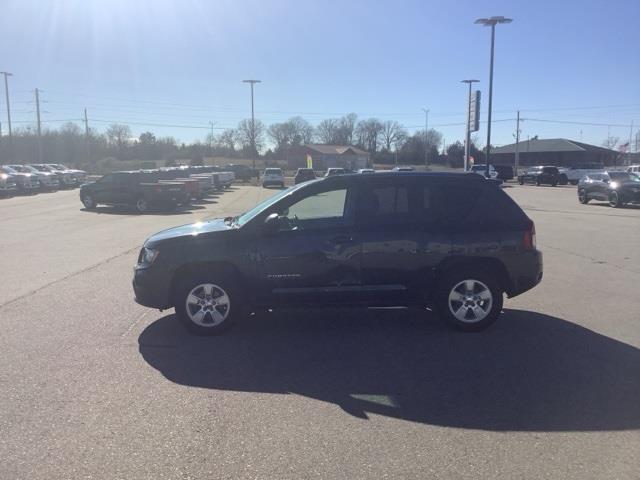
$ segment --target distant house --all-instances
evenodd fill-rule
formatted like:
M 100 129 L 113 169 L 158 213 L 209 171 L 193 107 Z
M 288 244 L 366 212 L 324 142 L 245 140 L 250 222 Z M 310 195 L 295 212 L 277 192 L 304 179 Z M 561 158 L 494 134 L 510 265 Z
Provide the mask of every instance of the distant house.
M 550 165 L 568 167 L 587 164 L 598 164 L 609 166 L 621 163 L 619 151 L 562 138 L 548 139 L 541 139 L 536 138 L 529 140 L 518 142 L 519 154 L 519 165 L 523 166 L 544 165 Z M 516 144 L 501 146 L 491 150 L 491 163 L 499 165 L 514 165 Z
M 304 144 L 297 146 L 293 146 L 288 149 L 285 154 L 288 168 L 292 169 L 303 168 L 307 166 L 307 155 L 311 156 L 314 170 L 325 170 L 331 167 L 339 167 L 352 169 L 354 170 L 370 166 L 370 158 L 369 153 L 356 147 L 350 146 L 331 145 L 323 144 Z

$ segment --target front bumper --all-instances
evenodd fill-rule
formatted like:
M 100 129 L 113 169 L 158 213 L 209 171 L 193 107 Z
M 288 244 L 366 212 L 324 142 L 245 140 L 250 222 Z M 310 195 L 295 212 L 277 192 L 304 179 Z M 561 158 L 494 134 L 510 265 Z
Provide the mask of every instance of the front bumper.
M 150 267 L 143 269 L 138 269 L 134 270 L 134 276 L 132 282 L 136 302 L 141 305 L 146 307 L 160 309 L 166 309 L 171 307 L 170 291 L 171 285 L 171 277 L 169 273 L 165 272 L 158 268 Z

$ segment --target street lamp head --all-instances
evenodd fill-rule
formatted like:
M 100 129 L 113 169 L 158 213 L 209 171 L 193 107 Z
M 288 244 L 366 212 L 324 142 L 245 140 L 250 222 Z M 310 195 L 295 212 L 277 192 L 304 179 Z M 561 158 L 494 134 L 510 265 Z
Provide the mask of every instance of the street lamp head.
M 482 18 L 475 20 L 474 24 L 480 24 L 486 26 L 493 26 L 497 24 L 503 24 L 510 23 L 514 20 L 501 16 L 493 16 L 489 18 Z
M 13 74 L 9 72 L 2 71 L 1 73 L 0 71 L 0 74 L 2 74 L 6 76 L 13 76 Z
M 249 79 L 251 80 L 244 80 L 241 82 L 246 83 L 261 83 L 261 80 L 253 80 Z
M 481 80 L 473 79 L 464 79 L 466 80 L 462 80 L 461 83 L 465 83 L 470 84 L 479 82 Z

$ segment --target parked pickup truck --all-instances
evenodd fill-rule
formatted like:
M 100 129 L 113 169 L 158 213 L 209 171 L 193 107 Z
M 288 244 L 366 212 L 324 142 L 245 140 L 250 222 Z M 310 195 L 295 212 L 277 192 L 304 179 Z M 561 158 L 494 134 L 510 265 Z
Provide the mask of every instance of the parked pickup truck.
M 80 198 L 86 209 L 92 209 L 100 204 L 132 206 L 140 213 L 147 212 L 150 208 L 155 207 L 174 209 L 180 204 L 187 203 L 189 196 L 184 183 L 176 182 L 151 183 L 147 182 L 148 176 L 142 172 L 116 172 L 103 176 L 100 180 L 82 185 L 80 191 Z
M 604 165 L 595 163 L 597 164 L 586 164 L 578 165 L 574 167 L 563 168 L 559 168 L 559 172 L 565 175 L 569 183 L 573 185 L 577 185 L 582 177 L 591 175 L 596 174 L 605 174 Z
M 235 174 L 233 172 L 223 169 L 225 168 L 214 166 L 194 166 L 189 168 L 189 174 L 212 173 L 219 173 L 219 182 L 222 187 L 227 188 L 231 185 L 235 178 Z

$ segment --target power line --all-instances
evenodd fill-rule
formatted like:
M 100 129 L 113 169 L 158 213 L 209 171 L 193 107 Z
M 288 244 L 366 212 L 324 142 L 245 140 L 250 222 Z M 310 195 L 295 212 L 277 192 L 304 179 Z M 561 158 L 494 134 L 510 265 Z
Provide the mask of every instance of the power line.
M 529 118 L 527 117 L 522 120 L 530 121 L 547 123 L 566 124 L 578 125 L 589 126 L 595 126 L 618 127 L 628 127 L 633 124 L 600 123 L 590 122 L 583 122 L 560 120 L 543 119 Z

